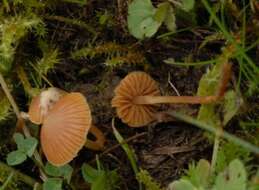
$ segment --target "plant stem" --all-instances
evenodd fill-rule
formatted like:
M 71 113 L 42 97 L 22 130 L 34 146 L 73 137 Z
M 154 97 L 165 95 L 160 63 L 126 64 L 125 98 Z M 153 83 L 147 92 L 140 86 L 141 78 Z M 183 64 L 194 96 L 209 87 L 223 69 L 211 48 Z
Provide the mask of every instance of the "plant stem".
M 133 170 L 135 174 L 136 177 L 139 172 L 139 169 L 137 165 L 136 155 L 135 154 L 131 147 L 128 147 L 130 146 L 126 143 L 125 145 L 125 140 L 123 138 L 120 134 L 115 127 L 114 121 L 114 117 L 112 120 L 112 125 L 113 133 L 116 139 L 120 144 L 122 148 L 125 152 L 129 160 Z M 139 181 L 139 190 L 143 190 L 142 185 Z
M 14 111 L 16 115 L 18 120 L 23 120 L 23 118 L 22 118 L 18 107 L 10 92 L 8 87 L 1 73 L 0 76 L 0 83 L 4 92 L 13 108 Z M 43 163 L 41 159 L 40 155 L 36 149 L 33 154 L 38 163 L 40 163 L 42 168 L 44 167 Z M 24 135 L 27 137 L 31 137 L 31 135 L 28 129 L 24 123 L 23 129 Z M 46 176 L 43 171 L 40 172 L 44 175 L 44 178 L 46 178 Z M 41 168 L 39 169 L 42 170 Z
M 180 103 L 197 104 L 208 104 L 217 101 L 218 97 L 216 96 L 138 96 L 133 99 L 133 103 L 140 105 L 151 104 L 171 103 Z
M 215 168 L 217 161 L 217 156 L 219 148 L 221 133 L 222 135 L 222 127 L 218 127 L 216 131 L 214 142 L 213 151 L 211 165 L 211 175 L 212 177 L 215 170 Z
M 20 119 L 20 114 L 19 109 L 12 96 L 10 93 L 9 89 L 1 73 L 0 75 L 0 83 L 4 92 L 10 103 L 13 108 L 14 111 L 18 119 L 19 117 Z
M 193 125 L 200 128 L 215 134 L 217 133 L 217 129 L 205 123 L 191 117 L 187 115 L 180 113 L 172 111 L 169 111 L 165 113 L 172 117 L 176 118 L 185 122 Z M 256 146 L 246 141 L 231 134 L 227 132 L 223 131 L 222 132 L 222 138 L 223 138 L 236 144 L 256 154 L 259 154 L 259 147 Z
M 6 179 L 4 183 L 0 188 L 0 190 L 2 190 L 6 189 L 7 185 L 9 184 L 12 179 L 14 175 L 14 172 L 11 172 L 7 179 Z
M 13 178 L 15 178 L 15 180 L 19 180 L 19 179 L 25 183 L 33 187 L 36 183 L 38 183 L 37 181 L 29 176 L 24 174 L 19 171 L 14 169 L 11 167 L 0 161 L 0 168 L 1 172 L 8 173 L 13 173 Z

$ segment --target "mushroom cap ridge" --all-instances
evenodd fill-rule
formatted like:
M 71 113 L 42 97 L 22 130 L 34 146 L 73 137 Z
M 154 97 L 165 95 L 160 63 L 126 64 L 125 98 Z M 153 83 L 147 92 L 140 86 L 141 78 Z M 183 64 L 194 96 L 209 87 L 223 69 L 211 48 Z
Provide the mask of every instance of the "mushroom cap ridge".
M 84 96 L 80 93 L 69 93 L 56 102 L 54 106 L 50 109 L 48 113 L 44 119 L 42 127 L 40 136 L 42 149 L 48 161 L 52 164 L 56 166 L 61 166 L 71 161 L 75 157 L 79 151 L 84 145 L 86 141 L 87 134 L 91 126 L 92 119 L 91 116 L 91 112 L 87 102 Z
M 156 106 L 152 105 L 138 105 L 133 102 L 134 98 L 138 96 L 160 96 L 159 88 L 157 82 L 153 79 L 147 73 L 140 71 L 135 71 L 127 75 L 118 85 L 115 90 L 115 95 L 112 101 L 112 107 L 115 107 L 117 114 L 122 121 L 132 127 L 140 127 L 146 125 L 154 120 L 154 115 L 156 112 Z

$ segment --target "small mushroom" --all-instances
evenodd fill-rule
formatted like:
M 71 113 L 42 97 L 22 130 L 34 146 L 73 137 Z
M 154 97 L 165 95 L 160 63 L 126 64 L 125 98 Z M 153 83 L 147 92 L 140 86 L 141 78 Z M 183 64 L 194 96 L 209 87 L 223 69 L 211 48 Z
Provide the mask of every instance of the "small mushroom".
M 112 101 L 112 107 L 116 107 L 117 114 L 122 120 L 125 123 L 132 127 L 140 127 L 146 125 L 151 122 L 155 120 L 155 115 L 156 111 L 154 105 L 164 103 L 177 103 L 200 104 L 207 104 L 212 103 L 220 99 L 224 95 L 225 91 L 229 78 L 231 70 L 231 64 L 226 63 L 223 67 L 223 71 L 219 87 L 219 91 L 216 95 L 212 96 L 161 96 L 158 85 L 149 75 L 144 72 L 138 71 L 132 72 L 125 77 L 118 85 L 115 90 L 115 95 Z
M 61 99 L 54 104 L 53 108 L 49 110 L 48 114 L 45 116 L 41 130 L 40 134 L 41 144 L 44 153 L 48 161 L 54 165 L 58 166 L 63 165 L 71 161 L 76 156 L 79 151 L 84 145 L 86 141 L 86 136 L 91 126 L 91 121 L 92 121 L 90 109 L 86 101 L 84 96 L 79 93 L 69 93 L 61 98 Z
M 88 148 L 95 150 L 100 150 L 104 147 L 105 138 L 102 132 L 96 127 L 92 125 L 91 111 L 85 97 L 80 93 L 68 93 L 58 89 L 55 90 L 55 94 L 52 88 L 52 90 L 43 91 L 41 94 L 33 99 L 29 109 L 29 119 L 33 122 L 39 124 L 43 123 L 40 134 L 40 138 L 43 152 L 49 162 L 56 166 L 60 166 L 70 162 L 84 145 Z M 96 137 L 96 141 L 87 140 L 87 135 L 90 132 Z M 46 109 L 43 112 L 42 109 Z
M 112 107 L 116 107 L 117 114 L 121 118 L 123 122 L 128 124 L 130 126 L 134 127 L 138 127 L 146 125 L 154 120 L 154 115 L 156 112 L 155 106 L 146 104 L 139 104 L 135 103 L 136 98 L 144 96 L 153 97 L 159 97 L 160 93 L 158 85 L 149 75 L 143 72 L 138 71 L 128 74 L 119 84 L 115 90 L 115 96 L 112 100 Z

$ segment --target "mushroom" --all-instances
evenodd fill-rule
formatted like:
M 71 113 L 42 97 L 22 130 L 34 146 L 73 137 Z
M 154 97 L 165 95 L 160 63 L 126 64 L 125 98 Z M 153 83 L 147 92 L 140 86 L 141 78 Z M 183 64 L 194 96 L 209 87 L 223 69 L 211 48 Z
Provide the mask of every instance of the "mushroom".
M 225 91 L 228 81 L 230 77 L 231 69 L 231 64 L 227 63 L 223 65 L 223 70 L 218 92 L 216 95 L 210 96 L 161 96 L 158 85 L 154 79 L 153 79 L 147 74 L 145 72 L 139 71 L 132 72 L 125 77 L 118 85 L 115 90 L 115 95 L 112 101 L 112 107 L 116 108 L 117 115 L 122 119 L 122 121 L 132 127 L 140 127 L 146 125 L 151 122 L 155 120 L 156 107 L 155 106 L 156 104 L 167 103 L 177 103 L 200 104 L 207 104 L 215 102 L 224 96 Z
M 43 151 L 48 161 L 56 166 L 60 166 L 70 162 L 84 145 L 88 148 L 95 150 L 99 150 L 103 148 L 105 140 L 103 133 L 96 127 L 92 125 L 92 120 L 90 108 L 84 96 L 80 93 L 68 93 L 58 89 L 49 89 L 44 91 L 33 99 L 29 109 L 29 119 L 36 124 L 42 124 L 40 135 L 40 139 Z M 90 131 L 96 138 L 96 141 L 87 140 L 87 135 Z

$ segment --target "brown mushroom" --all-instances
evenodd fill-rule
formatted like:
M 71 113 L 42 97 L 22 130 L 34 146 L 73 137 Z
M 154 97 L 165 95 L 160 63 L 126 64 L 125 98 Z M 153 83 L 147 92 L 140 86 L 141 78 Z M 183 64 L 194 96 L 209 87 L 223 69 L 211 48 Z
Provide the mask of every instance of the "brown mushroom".
M 155 113 L 156 113 L 154 105 L 164 103 L 177 103 L 200 104 L 208 104 L 216 101 L 220 99 L 224 95 L 225 91 L 229 78 L 231 70 L 231 64 L 226 63 L 223 67 L 222 78 L 219 87 L 219 91 L 216 95 L 212 96 L 160 96 L 160 92 L 157 83 L 147 74 L 143 72 L 139 71 L 133 72 L 127 75 L 120 83 L 115 90 L 115 95 L 112 101 L 112 107 L 115 107 L 118 115 L 122 120 L 125 123 L 132 127 L 140 127 L 146 125 L 154 120 L 155 120 Z
M 49 111 L 47 115 L 45 116 L 41 130 L 40 138 L 43 151 L 48 161 L 54 165 L 58 166 L 63 165 L 71 161 L 76 156 L 79 151 L 84 145 L 86 140 L 86 136 L 91 126 L 91 113 L 87 103 L 82 95 L 78 93 L 71 93 L 62 97 Z
M 160 95 L 158 84 L 146 73 L 137 71 L 138 72 L 133 72 L 127 75 L 120 83 L 115 90 L 115 96 L 112 100 L 112 107 L 116 107 L 117 114 L 121 118 L 123 122 L 128 124 L 129 126 L 136 127 L 142 126 L 147 124 L 153 121 L 156 110 L 154 105 L 142 104 L 138 104 L 134 102 L 136 98 L 142 96 L 159 97 Z
M 76 156 L 79 151 L 84 145 L 88 148 L 95 150 L 99 150 L 103 148 L 105 140 L 103 133 L 96 127 L 92 125 L 91 111 L 85 98 L 81 93 L 62 93 L 65 91 L 61 91 L 62 94 L 57 98 L 52 97 L 47 94 L 47 98 L 48 99 L 44 100 L 44 94 L 45 91 L 38 96 L 34 98 L 30 107 L 29 112 L 29 118 L 32 122 L 37 123 L 43 123 L 40 136 L 42 148 L 45 155 L 48 161 L 54 165 L 59 166 L 63 165 L 69 162 Z M 96 141 L 87 140 L 87 134 L 90 132 L 96 137 Z M 42 107 L 47 107 L 47 112 L 43 115 Z M 35 113 L 31 110 L 37 111 L 37 114 L 32 114 Z M 40 103 L 43 97 L 44 103 Z M 47 106 L 45 104 L 46 102 Z

